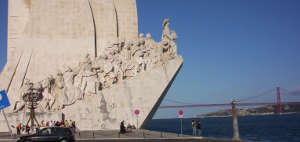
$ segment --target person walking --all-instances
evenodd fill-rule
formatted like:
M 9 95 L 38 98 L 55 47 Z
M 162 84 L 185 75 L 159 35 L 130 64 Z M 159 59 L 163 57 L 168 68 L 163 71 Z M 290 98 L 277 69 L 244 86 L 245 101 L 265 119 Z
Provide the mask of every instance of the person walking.
M 49 127 L 49 121 L 46 122 L 46 127 Z
M 68 120 L 65 120 L 65 124 L 64 122 L 65 126 L 65 127 L 69 127 L 69 123 Z
M 17 128 L 17 135 L 20 135 L 21 133 L 21 123 L 19 123 L 16 128 Z
M 125 120 L 121 121 L 120 128 L 120 133 L 126 133 L 126 129 L 125 126 L 124 121 Z
M 52 124 L 54 124 L 52 120 L 49 122 L 49 127 L 53 127 L 54 125 Z
M 197 124 L 196 124 L 195 120 L 192 120 L 192 132 L 193 130 L 192 135 L 195 136 L 196 136 L 196 128 Z
M 27 124 L 25 127 L 25 130 L 28 135 L 29 135 L 30 128 Z
M 69 120 L 73 122 L 71 123 L 74 133 L 76 133 L 76 126 L 75 121 Z
M 201 125 L 200 120 L 199 120 L 196 127 L 197 131 L 197 136 L 201 136 L 202 131 L 201 130 Z

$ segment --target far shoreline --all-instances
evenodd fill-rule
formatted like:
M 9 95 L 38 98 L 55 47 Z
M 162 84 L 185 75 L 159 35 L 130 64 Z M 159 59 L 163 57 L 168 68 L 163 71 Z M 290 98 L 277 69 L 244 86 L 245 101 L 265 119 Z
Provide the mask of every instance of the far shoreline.
M 160 120 L 175 119 L 194 119 L 209 118 L 223 118 L 232 117 L 232 115 L 227 115 L 229 116 L 208 116 L 198 117 L 200 116 L 193 117 L 177 118 L 178 117 L 170 118 L 157 118 L 151 120 Z M 238 115 L 238 117 L 242 117 L 253 116 L 264 116 L 279 115 L 287 115 L 296 114 L 300 114 L 300 112 L 287 112 L 279 114 L 274 113 L 270 113 L 256 114 L 240 115 Z

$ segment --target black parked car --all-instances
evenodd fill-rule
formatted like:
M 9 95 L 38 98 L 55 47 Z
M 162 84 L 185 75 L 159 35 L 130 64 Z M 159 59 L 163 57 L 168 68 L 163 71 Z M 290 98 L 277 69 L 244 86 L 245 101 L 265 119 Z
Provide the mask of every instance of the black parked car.
M 71 142 L 75 141 L 74 135 L 73 134 L 70 128 L 56 127 L 47 127 L 49 128 L 44 128 L 39 131 L 36 133 L 32 135 L 24 136 L 19 137 L 17 141 L 18 142 Z

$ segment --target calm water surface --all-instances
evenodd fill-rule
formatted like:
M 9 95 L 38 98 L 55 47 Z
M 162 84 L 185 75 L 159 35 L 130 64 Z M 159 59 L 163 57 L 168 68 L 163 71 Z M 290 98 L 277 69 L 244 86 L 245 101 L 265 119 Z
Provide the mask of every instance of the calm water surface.
M 283 115 L 277 115 L 255 116 L 244 116 L 238 118 L 240 134 L 240 137 L 245 140 L 261 141 L 266 142 L 300 142 L 300 114 L 287 114 Z M 203 131 L 202 136 L 206 137 L 225 138 L 232 138 L 232 117 L 220 117 L 218 118 L 196 118 L 193 120 L 200 120 L 202 124 L 202 129 Z M 180 131 L 180 119 L 155 119 L 150 122 L 147 129 L 157 131 L 161 131 L 179 133 Z M 183 121 L 183 133 L 188 135 L 192 135 L 192 131 L 191 124 L 192 118 L 184 118 Z

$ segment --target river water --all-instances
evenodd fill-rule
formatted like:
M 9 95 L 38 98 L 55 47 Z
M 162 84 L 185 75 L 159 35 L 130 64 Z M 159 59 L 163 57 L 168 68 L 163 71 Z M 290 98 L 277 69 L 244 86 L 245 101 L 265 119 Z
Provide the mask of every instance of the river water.
M 281 115 L 273 115 L 251 116 L 242 116 L 238 117 L 239 129 L 240 134 L 240 138 L 244 140 L 249 140 L 267 142 L 300 142 L 300 114 L 283 114 Z M 183 133 L 188 135 L 192 135 L 191 120 L 200 120 L 202 125 L 202 136 L 206 137 L 223 138 L 232 138 L 232 117 L 210 117 L 212 118 L 183 118 Z M 157 131 L 163 131 L 167 132 L 180 133 L 180 119 L 153 119 L 149 124 L 147 129 Z

